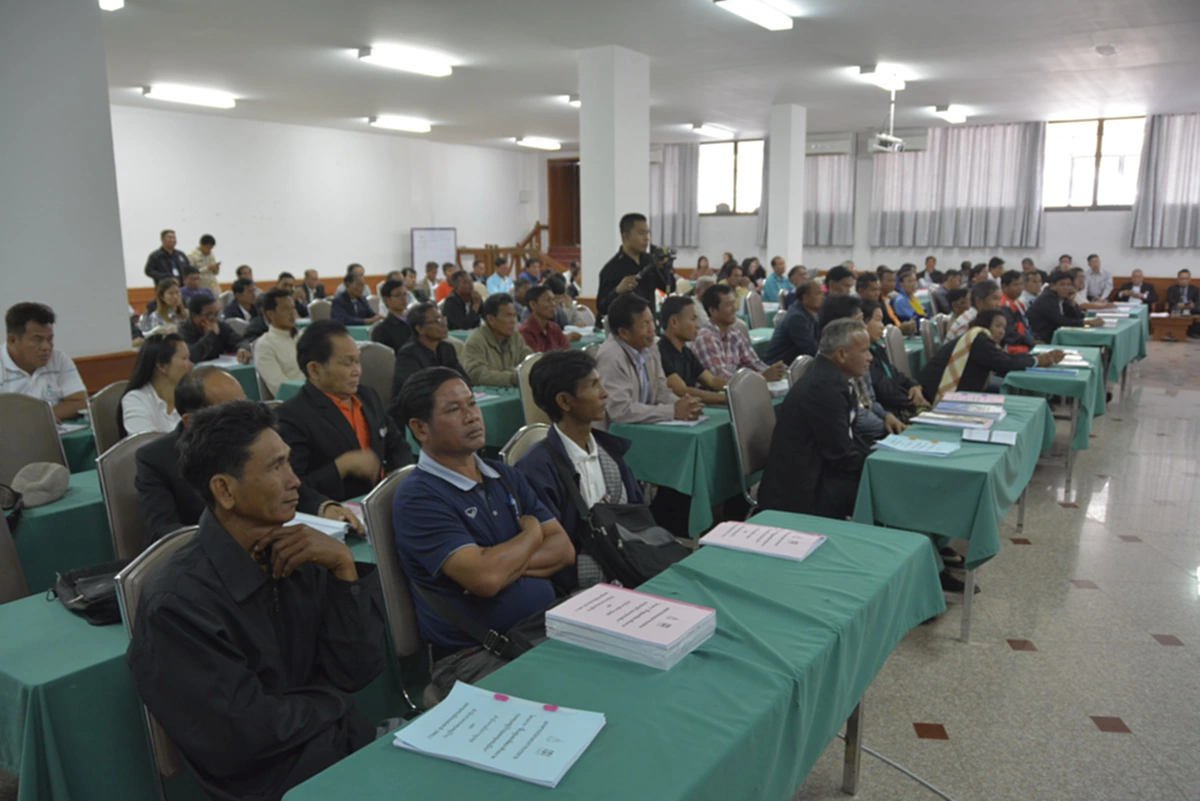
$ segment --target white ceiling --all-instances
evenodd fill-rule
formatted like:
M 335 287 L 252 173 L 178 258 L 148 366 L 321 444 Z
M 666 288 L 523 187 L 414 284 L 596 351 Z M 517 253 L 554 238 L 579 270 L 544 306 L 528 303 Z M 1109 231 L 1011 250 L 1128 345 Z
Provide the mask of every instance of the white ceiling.
M 898 64 L 911 81 L 898 96 L 897 127 L 939 125 L 931 106 L 950 103 L 967 107 L 972 123 L 1133 115 L 1151 112 L 1200 111 L 1200 0 L 774 0 L 797 16 L 793 31 L 770 33 L 714 6 L 711 0 L 430 0 L 128 0 L 124 10 L 104 14 L 109 84 L 113 103 L 185 110 L 198 109 L 145 100 L 136 88 L 154 82 L 186 83 L 231 91 L 239 98 L 237 108 L 212 114 L 365 131 L 365 116 L 387 113 L 426 117 L 436 124 L 428 139 L 483 145 L 511 145 L 511 137 L 533 135 L 578 141 L 577 111 L 554 97 L 577 90 L 577 52 L 593 46 L 619 45 L 651 55 L 652 137 L 655 141 L 695 141 L 689 124 L 707 120 L 733 129 L 742 137 L 762 135 L 771 103 L 792 102 L 807 106 L 810 132 L 878 129 L 886 118 L 886 93 L 854 77 L 856 64 Z M 360 64 L 353 53 L 360 46 L 386 43 L 416 45 L 445 52 L 459 64 L 449 78 L 431 78 Z M 1119 54 L 1105 59 L 1093 50 L 1099 44 L 1115 44 Z

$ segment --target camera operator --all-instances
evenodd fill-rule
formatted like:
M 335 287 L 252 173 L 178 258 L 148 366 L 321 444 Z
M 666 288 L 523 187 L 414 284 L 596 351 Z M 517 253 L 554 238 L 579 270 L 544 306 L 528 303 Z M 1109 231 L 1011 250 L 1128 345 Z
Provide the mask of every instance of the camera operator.
M 622 242 L 620 250 L 601 270 L 597 298 L 599 317 L 605 316 L 612 301 L 620 294 L 632 291 L 639 295 L 655 308 L 655 290 L 661 290 L 669 294 L 675 290 L 675 277 L 671 267 L 672 261 L 668 258 L 657 265 L 647 252 L 650 242 L 650 229 L 645 216 L 637 213 L 628 213 L 621 218 L 619 226 Z

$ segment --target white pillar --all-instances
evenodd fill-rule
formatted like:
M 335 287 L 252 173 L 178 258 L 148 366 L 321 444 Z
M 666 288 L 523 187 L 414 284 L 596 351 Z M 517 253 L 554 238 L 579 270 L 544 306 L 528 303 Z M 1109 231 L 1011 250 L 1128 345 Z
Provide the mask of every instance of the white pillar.
M 769 124 L 768 202 L 767 259 L 782 256 L 788 265 L 803 264 L 804 191 L 805 185 L 806 123 L 807 112 L 805 107 L 787 104 L 771 106 Z
M 852 257 L 858 270 L 874 270 L 870 240 L 870 213 L 872 201 L 874 155 L 870 149 L 870 140 L 874 136 L 869 134 L 858 134 L 856 138 L 856 148 L 854 182 L 854 227 Z
M 621 47 L 607 46 L 581 51 L 579 60 L 580 128 L 580 192 L 582 288 L 584 296 L 595 297 L 598 287 L 600 270 L 620 247 L 619 220 L 624 213 L 639 212 L 649 217 L 649 57 Z

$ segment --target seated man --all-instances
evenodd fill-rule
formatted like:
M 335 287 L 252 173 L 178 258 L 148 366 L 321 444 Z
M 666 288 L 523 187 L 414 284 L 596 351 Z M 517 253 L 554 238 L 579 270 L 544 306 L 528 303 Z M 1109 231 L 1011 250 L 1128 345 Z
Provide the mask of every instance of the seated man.
M 904 420 L 918 408 L 928 408 L 929 404 L 918 381 L 895 368 L 890 359 L 883 339 L 885 327 L 881 302 L 863 303 L 863 314 L 870 338 L 872 359 L 869 371 L 871 385 L 875 397 L 886 411 Z
M 226 323 L 219 319 L 220 310 L 218 301 L 207 295 L 197 295 L 188 304 L 189 319 L 179 325 L 178 332 L 188 345 L 190 359 L 195 364 L 214 360 L 228 353 L 236 353 L 237 361 L 242 364 L 249 364 L 253 355 L 248 348 L 242 346 L 236 332 Z
M 703 366 L 687 344 L 695 340 L 699 330 L 696 306 L 692 299 L 680 296 L 671 296 L 664 301 L 660 310 L 660 320 L 663 327 L 663 334 L 658 341 L 658 349 L 668 386 L 678 396 L 693 396 L 708 404 L 723 405 L 727 402 L 724 390 L 726 382 L 714 376 Z
M 781 291 L 785 294 L 793 288 L 786 276 L 786 261 L 780 256 L 776 256 L 770 261 L 771 272 L 764 281 L 762 289 L 762 298 L 765 303 L 778 303 Z
M 526 261 L 526 265 L 524 270 L 519 277 L 530 281 L 531 285 L 538 285 L 542 277 L 543 266 L 540 259 L 535 256 L 531 256 Z
M 296 279 L 292 273 L 284 271 L 280 273 L 277 281 L 276 288 L 286 291 L 292 300 L 295 312 L 297 318 L 307 318 L 309 315 L 307 306 L 301 299 L 297 290 Z
M 188 769 L 209 797 L 225 799 L 274 799 L 374 740 L 375 727 L 355 708 L 353 696 L 381 674 L 389 658 L 382 591 L 375 565 L 357 564 L 346 545 L 304 525 L 286 526 L 295 514 L 300 482 L 288 466 L 288 448 L 273 428 L 272 411 L 257 403 L 237 401 L 196 413 L 180 444 L 180 472 L 207 503 L 197 533 L 149 576 L 139 599 L 127 660 L 138 695 L 178 749 Z
M 978 313 L 986 310 L 1000 309 L 1002 294 L 998 283 L 989 279 L 982 279 L 971 284 L 970 291 L 970 297 L 971 307 L 954 319 L 947 332 L 947 340 L 956 339 L 966 333 Z
M 513 294 L 512 294 L 514 305 L 518 315 L 518 322 L 523 322 L 528 319 L 529 313 L 529 308 L 525 305 L 527 292 L 532 286 L 528 279 L 522 278 L 518 278 L 514 283 Z
M 415 269 L 411 267 L 406 267 L 401 270 L 401 276 L 405 287 L 414 303 L 423 303 L 430 302 L 430 296 L 423 291 L 419 286 L 417 280 L 417 274 Z
M 1043 288 L 1043 277 L 1041 272 L 1036 270 L 1023 271 L 1023 291 L 1020 298 L 1021 301 L 1027 309 L 1041 293 Z
M 409 310 L 407 320 L 415 335 L 396 352 L 393 383 L 391 394 L 393 399 L 397 396 L 405 382 L 418 371 L 429 367 L 440 366 L 452 369 L 459 373 L 464 380 L 469 380 L 466 371 L 458 361 L 456 348 L 447 341 L 449 335 L 444 319 L 435 304 L 426 302 L 418 304 Z
M 466 341 L 463 353 L 462 364 L 473 384 L 492 386 L 517 386 L 517 378 L 515 369 L 523 359 L 532 354 L 524 339 L 516 333 L 517 313 L 511 297 L 502 293 L 497 295 L 490 295 L 483 304 L 484 324 L 472 332 Z
M 787 311 L 781 323 L 775 329 L 765 357 L 768 362 L 790 364 L 800 355 L 816 356 L 819 337 L 819 328 L 818 313 L 824 300 L 821 284 L 817 281 L 805 281 L 796 290 L 799 302 L 793 304 Z M 877 279 L 874 286 L 878 287 Z
M 931 290 L 935 313 L 946 314 L 952 314 L 950 302 L 948 295 L 950 291 L 960 288 L 961 284 L 961 273 L 957 271 L 952 271 L 945 275 L 941 283 L 935 285 Z
M 870 272 L 865 272 L 857 276 L 855 287 L 858 297 L 865 302 L 872 302 L 879 301 L 882 294 L 882 288 L 877 275 Z
M 297 475 L 313 489 L 334 500 L 343 501 L 367 494 L 386 473 L 413 462 L 411 450 L 403 433 L 386 414 L 383 403 L 374 390 L 360 383 L 361 373 L 359 347 L 344 326 L 331 320 L 315 321 L 305 329 L 297 344 L 297 360 L 307 379 L 300 392 L 278 407 L 280 433 L 291 449 L 290 462 Z
M 1009 323 L 1003 342 L 1005 348 L 1009 353 L 1018 354 L 1028 353 L 1034 344 L 1038 344 L 1030 328 L 1025 305 L 1019 300 L 1024 290 L 1023 274 L 1015 270 L 1008 270 L 1001 277 L 1002 298 L 1001 309 Z
M 207 288 L 203 286 L 199 269 L 190 265 L 182 267 L 182 276 L 181 297 L 184 304 L 189 303 L 194 297 L 202 296 L 216 301 L 216 296 Z
M 1027 308 L 1027 315 L 1031 329 L 1035 338 L 1043 342 L 1052 342 L 1054 333 L 1059 327 L 1103 326 L 1103 322 L 1100 318 L 1085 319 L 1084 314 L 1073 302 L 1076 291 L 1074 280 L 1069 272 L 1062 270 L 1055 270 L 1050 276 L 1048 285 L 1034 302 Z
M 87 395 L 85 386 L 73 361 L 63 352 L 54 348 L 54 326 L 56 319 L 54 312 L 47 305 L 31 302 L 22 302 L 11 306 L 5 314 L 7 345 L 0 360 L 0 392 L 25 395 L 47 401 L 52 407 L 56 420 L 61 421 L 73 419 L 86 407 Z
M 1082 267 L 1074 267 L 1069 270 L 1072 277 L 1076 291 L 1073 299 L 1076 306 L 1083 311 L 1092 311 L 1111 308 L 1115 305 L 1105 299 L 1093 298 L 1089 297 L 1087 291 L 1087 273 Z
M 561 275 L 552 273 L 546 276 L 543 284 L 551 290 L 555 303 L 554 321 L 563 329 L 568 343 L 577 341 L 583 337 L 577 332 L 565 333 L 565 327 L 570 326 L 581 327 L 594 324 L 594 317 L 588 312 L 589 318 L 585 319 L 569 294 L 566 280 Z
M 606 579 L 602 569 L 585 551 L 584 520 L 562 475 L 563 470 L 569 473 L 587 509 L 599 502 L 618 504 L 641 504 L 645 502 L 642 488 L 623 458 L 632 443 L 628 440 L 591 427 L 604 421 L 607 396 L 591 357 L 581 350 L 554 352 L 539 360 L 529 374 L 533 399 L 552 421 L 553 425 L 546 438 L 533 447 L 516 466 L 561 524 L 571 540 L 577 556 L 575 565 L 564 568 L 555 578 L 555 584 L 568 592 L 589 587 Z
M 365 298 L 366 283 L 362 276 L 355 272 L 349 272 L 345 277 L 343 283 L 344 291 L 336 294 L 331 304 L 331 319 L 346 326 L 369 325 L 383 319 L 383 315 L 375 313 Z
M 1166 299 L 1169 311 L 1176 314 L 1197 316 L 1197 312 L 1200 311 L 1200 288 L 1191 285 L 1191 272 L 1187 269 L 1180 269 L 1177 274 L 1177 284 L 1168 289 Z M 1188 333 L 1189 338 L 1195 338 L 1200 337 L 1200 324 L 1194 319 Z
M 970 307 L 970 290 L 964 286 L 947 293 L 947 299 L 950 303 L 951 311 L 950 322 L 951 324 L 961 315 L 965 313 Z
M 419 444 L 421 453 L 416 470 L 397 489 L 393 503 L 394 537 L 401 565 L 413 587 L 413 600 L 422 639 L 432 646 L 431 686 L 426 701 L 438 701 L 448 693 L 456 680 L 474 682 L 502 664 L 459 624 L 470 622 L 487 631 L 505 634 L 523 620 L 547 609 L 556 599 L 551 577 L 575 563 L 575 552 L 568 535 L 516 468 L 482 459 L 475 453 L 485 445 L 485 423 L 470 386 L 454 371 L 436 366 L 417 373 L 406 383 L 397 400 L 397 412 Z
M 245 279 L 250 281 L 255 297 L 256 297 L 263 291 L 254 284 L 253 271 L 249 265 L 240 265 L 235 271 L 235 279 Z
M 436 293 L 437 288 L 440 282 L 438 277 L 439 267 L 437 262 L 431 261 L 426 263 L 424 268 L 425 276 L 417 285 L 418 291 L 424 295 L 427 300 L 421 302 L 437 302 Z
M 652 423 L 673 420 L 696 420 L 704 407 L 701 399 L 689 396 L 680 397 L 671 390 L 666 379 L 658 349 L 654 347 L 655 339 L 655 321 L 649 303 L 633 291 L 617 295 L 609 307 L 608 321 L 610 334 L 597 352 L 597 370 L 608 393 L 605 424 L 596 426 L 605 430 L 610 423 Z
M 267 332 L 253 343 L 255 369 L 272 395 L 276 397 L 283 382 L 303 380 L 305 376 L 297 361 L 296 341 L 297 331 L 295 326 L 296 314 L 292 296 L 285 290 L 277 288 L 265 292 L 261 300 L 264 316 L 269 325 Z
M 497 256 L 494 262 L 494 273 L 487 279 L 486 284 L 489 294 L 512 293 L 514 286 L 513 280 L 509 275 L 511 268 L 505 256 Z
M 800 286 L 808 281 L 807 272 L 806 268 L 802 265 L 798 265 L 791 268 L 788 273 L 789 287 L 782 304 L 782 310 L 788 310 L 796 299 Z
M 1001 309 L 990 309 L 979 313 L 965 336 L 948 341 L 940 347 L 921 370 L 918 377 L 925 396 L 937 403 L 945 393 L 954 391 L 981 392 L 986 390 L 990 373 L 1002 378 L 1010 372 L 1035 366 L 1046 367 L 1061 361 L 1064 355 L 1062 351 L 1058 350 L 1033 355 L 1007 353 L 1002 346 L 1009 322 Z
M 206 506 L 202 497 L 180 474 L 178 444 L 196 413 L 203 409 L 246 398 L 242 385 L 226 371 L 212 366 L 198 367 L 182 378 L 175 390 L 175 403 L 182 420 L 174 431 L 144 445 L 137 450 L 135 480 L 138 513 L 142 522 L 145 547 L 181 527 L 197 525 Z M 350 511 L 301 484 L 296 511 L 313 514 L 347 522 L 361 535 L 362 525 Z
M 555 350 L 566 350 L 570 348 L 570 344 L 555 318 L 559 305 L 550 286 L 543 284 L 530 288 L 525 295 L 531 315 L 520 327 L 519 331 L 525 343 L 532 352 L 542 353 Z
M 255 305 L 256 296 L 254 284 L 250 279 L 240 278 L 233 282 L 231 289 L 233 297 L 222 312 L 222 319 L 240 319 L 247 322 L 258 316 L 259 312 Z
M 869 336 L 863 322 L 840 318 L 823 329 L 816 362 L 791 389 L 777 409 L 777 421 L 758 495 L 761 508 L 844 519 L 852 513 L 864 462 L 871 451 L 853 426 L 857 407 L 850 384 L 851 379 L 866 375 L 871 358 Z
M 855 274 L 849 269 L 841 264 L 830 269 L 826 274 L 824 280 L 827 291 L 829 295 L 844 294 L 851 294 L 856 284 Z
M 403 280 L 387 280 L 380 286 L 380 298 L 387 311 L 387 316 L 380 325 L 375 326 L 370 334 L 371 340 L 388 346 L 396 353 L 412 339 L 413 331 L 406 318 L 409 301 L 409 295 Z
M 314 269 L 306 269 L 304 272 L 304 279 L 298 290 L 298 299 L 306 304 L 310 304 L 316 300 L 326 298 L 326 290 L 324 285 L 320 280 L 318 271 Z
M 905 264 L 898 274 L 898 293 L 893 302 L 893 308 L 897 317 L 902 323 L 914 320 L 926 319 L 930 316 L 916 295 L 918 280 L 915 265 Z
M 483 302 L 475 292 L 474 284 L 469 273 L 459 270 L 448 281 L 454 292 L 447 295 L 442 303 L 442 312 L 446 319 L 449 330 L 473 330 L 480 326 L 480 311 Z
M 1131 281 L 1123 283 L 1117 293 L 1117 300 L 1124 302 L 1138 302 L 1153 307 L 1158 301 L 1158 293 L 1154 284 L 1145 281 L 1144 272 L 1139 269 L 1134 269 L 1131 275 Z
M 862 313 L 862 302 L 857 296 L 840 294 L 824 298 L 818 317 L 818 325 L 822 331 L 826 325 L 836 320 L 847 318 L 855 318 Z
M 884 407 L 877 397 L 870 373 L 850 379 L 851 388 L 854 394 L 857 410 L 853 424 L 856 432 L 870 445 L 890 434 L 902 432 L 905 427 L 901 420 L 894 414 Z M 852 296 L 837 295 L 832 299 L 835 303 L 827 304 L 826 309 L 832 315 L 823 324 L 828 325 L 840 319 L 863 321 L 864 309 L 861 300 Z M 879 331 L 882 338 L 882 323 L 880 318 Z M 872 334 L 872 327 L 868 324 L 868 334 Z M 878 303 L 870 302 L 871 307 L 878 307 Z M 840 303 L 840 301 L 855 301 L 852 303 Z
M 738 369 L 745 367 L 761 374 L 769 382 L 780 380 L 786 373 L 787 365 L 778 361 L 769 365 L 759 358 L 746 334 L 734 324 L 738 322 L 736 295 L 732 287 L 719 284 L 706 290 L 702 298 L 702 303 L 709 317 L 709 323 L 701 328 L 693 346 L 699 360 L 712 375 L 726 381 L 730 380 Z

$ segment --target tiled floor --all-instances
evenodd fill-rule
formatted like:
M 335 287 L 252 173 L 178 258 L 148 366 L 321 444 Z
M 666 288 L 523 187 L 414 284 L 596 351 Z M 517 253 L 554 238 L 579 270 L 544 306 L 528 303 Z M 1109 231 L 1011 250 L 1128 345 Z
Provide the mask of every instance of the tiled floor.
M 1003 551 L 977 573 L 984 592 L 976 598 L 971 644 L 959 643 L 960 606 L 955 603 L 937 623 L 914 630 L 899 646 L 867 694 L 864 707 L 866 744 L 926 779 L 958 801 L 1200 801 L 1200 473 L 1200 342 L 1150 343 L 1150 358 L 1131 369 L 1132 391 L 1095 422 L 1090 450 L 1077 455 L 1072 491 L 1065 493 L 1062 467 L 1039 467 L 1031 485 L 1025 529 L 1017 533 L 1014 512 L 1005 523 Z M 937 796 L 873 757 L 865 757 L 858 801 L 929 801 Z M 840 791 L 842 743 L 832 743 L 796 796 L 795 801 L 847 799 Z

